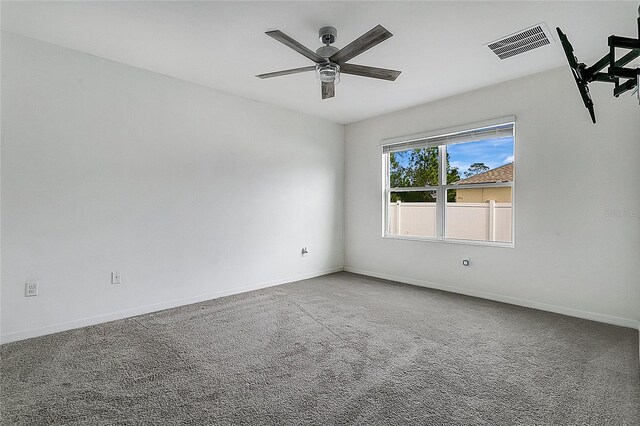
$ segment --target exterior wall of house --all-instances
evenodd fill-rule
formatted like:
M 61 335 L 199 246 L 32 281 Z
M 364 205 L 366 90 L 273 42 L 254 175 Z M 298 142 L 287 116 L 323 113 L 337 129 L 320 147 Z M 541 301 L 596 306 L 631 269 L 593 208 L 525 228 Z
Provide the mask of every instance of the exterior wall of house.
M 512 203 L 511 188 L 507 187 L 498 187 L 496 188 L 478 188 L 460 189 L 456 190 L 456 202 L 463 203 L 484 203 L 494 199 L 497 203 Z

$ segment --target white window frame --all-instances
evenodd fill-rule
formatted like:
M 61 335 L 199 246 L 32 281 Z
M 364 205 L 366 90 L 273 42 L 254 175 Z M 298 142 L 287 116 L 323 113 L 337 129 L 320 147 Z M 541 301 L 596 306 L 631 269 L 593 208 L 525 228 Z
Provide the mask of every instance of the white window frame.
M 515 115 L 491 120 L 401 137 L 381 140 L 381 148 L 383 173 L 382 192 L 382 237 L 388 239 L 407 240 L 458 244 L 515 248 L 515 200 L 516 140 L 516 122 Z M 513 126 L 514 153 L 514 179 L 510 182 L 491 183 L 474 185 L 473 188 L 505 187 L 511 188 L 512 203 L 511 234 L 511 242 L 502 242 L 455 239 L 445 237 L 446 223 L 446 195 L 448 189 L 460 189 L 460 186 L 446 183 L 447 176 L 446 161 L 442 161 L 446 156 L 446 146 L 455 142 L 430 145 L 429 139 L 441 139 L 448 136 L 453 139 L 456 135 L 508 124 Z M 439 181 L 437 186 L 431 186 L 403 188 L 390 188 L 389 153 L 385 153 L 385 147 L 391 147 L 395 145 L 413 143 L 424 142 L 427 147 L 438 147 L 439 171 Z M 416 192 L 418 191 L 436 191 L 436 237 L 403 235 L 388 233 L 390 196 L 392 192 Z

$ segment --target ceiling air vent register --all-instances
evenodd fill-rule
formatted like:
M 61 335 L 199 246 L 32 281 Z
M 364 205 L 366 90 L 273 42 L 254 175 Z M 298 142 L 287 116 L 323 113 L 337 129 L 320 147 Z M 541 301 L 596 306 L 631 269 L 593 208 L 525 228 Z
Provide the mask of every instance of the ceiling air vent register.
M 502 60 L 551 44 L 553 40 L 545 24 L 541 23 L 488 44 L 486 46 Z

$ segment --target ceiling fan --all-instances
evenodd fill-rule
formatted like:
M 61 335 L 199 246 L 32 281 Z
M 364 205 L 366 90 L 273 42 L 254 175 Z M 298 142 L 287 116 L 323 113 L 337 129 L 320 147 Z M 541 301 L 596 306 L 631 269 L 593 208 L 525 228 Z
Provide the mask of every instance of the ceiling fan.
M 393 81 L 400 75 L 401 71 L 358 65 L 347 63 L 349 60 L 391 37 L 393 35 L 381 25 L 378 25 L 341 49 L 330 45 L 336 41 L 337 31 L 334 27 L 327 26 L 319 29 L 319 38 L 324 45 L 314 52 L 295 40 L 278 30 L 265 32 L 266 34 L 315 62 L 316 65 L 262 74 L 255 76 L 262 79 L 314 70 L 322 84 L 322 99 L 335 97 L 335 84 L 340 81 L 340 73 L 348 74 Z

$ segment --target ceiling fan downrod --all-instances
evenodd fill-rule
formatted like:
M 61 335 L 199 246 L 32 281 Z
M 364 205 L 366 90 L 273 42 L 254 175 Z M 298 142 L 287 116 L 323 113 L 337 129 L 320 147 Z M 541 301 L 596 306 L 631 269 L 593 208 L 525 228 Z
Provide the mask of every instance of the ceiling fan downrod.
M 336 28 L 330 26 L 326 26 L 319 30 L 319 39 L 324 45 L 317 49 L 316 53 L 324 58 L 328 61 L 333 54 L 337 53 L 339 49 L 330 45 L 334 43 L 337 38 L 337 32 Z

